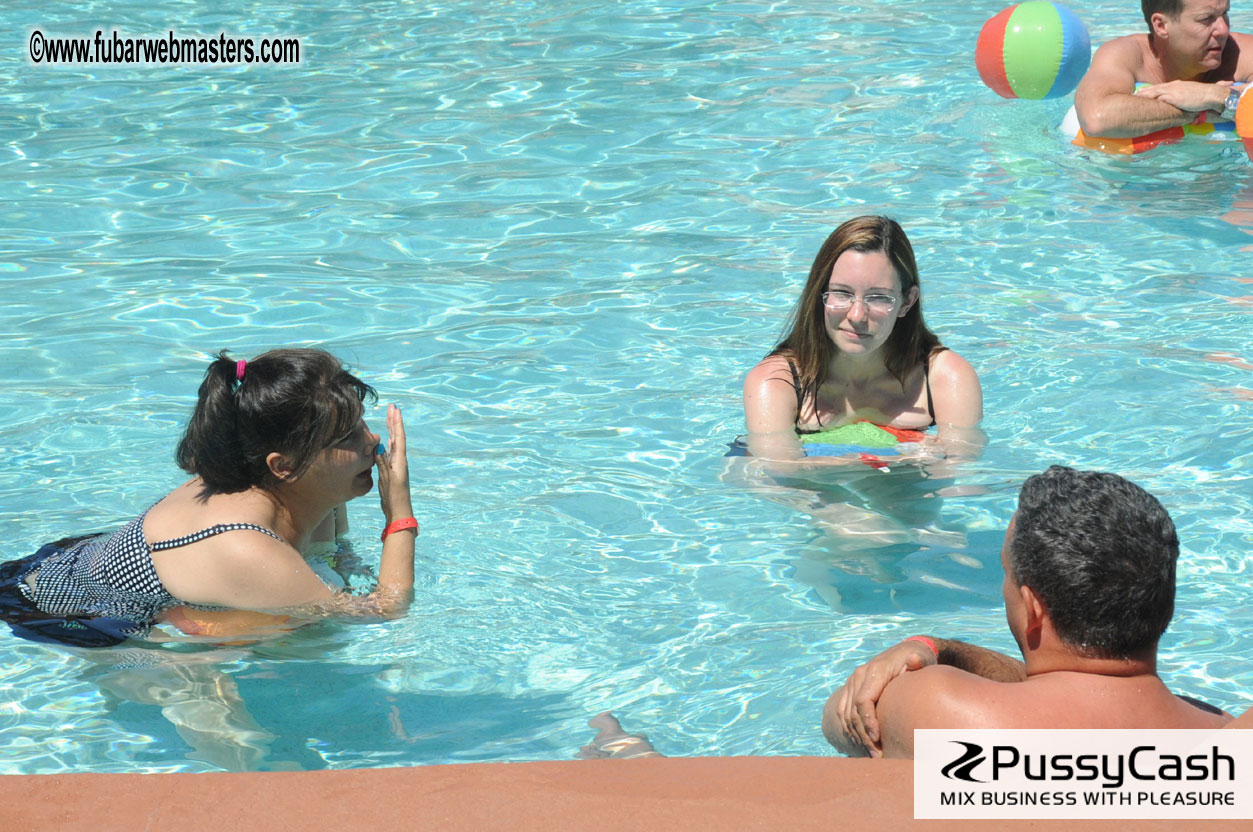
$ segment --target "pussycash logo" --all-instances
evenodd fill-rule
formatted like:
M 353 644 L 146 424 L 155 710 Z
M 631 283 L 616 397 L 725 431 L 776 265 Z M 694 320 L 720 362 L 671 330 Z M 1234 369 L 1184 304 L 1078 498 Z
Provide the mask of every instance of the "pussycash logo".
M 946 778 L 962 780 L 968 782 L 987 782 L 973 776 L 972 772 L 974 768 L 985 761 L 983 754 L 983 747 L 977 744 L 958 741 L 950 741 L 957 745 L 965 746 L 965 750 L 961 756 L 944 766 L 941 772 Z
M 976 769 L 986 777 L 985 762 L 990 766 L 990 781 L 995 783 L 1004 777 L 1020 776 L 1031 781 L 1050 781 L 1100 782 L 1101 788 L 1120 789 L 1127 780 L 1146 782 L 1222 781 L 1235 782 L 1235 761 L 1233 757 L 1220 753 L 1217 746 L 1211 746 L 1208 752 L 1184 756 L 1160 752 L 1152 745 L 1135 746 L 1129 753 L 1101 754 L 1024 754 L 1014 745 L 993 745 L 987 755 L 983 746 L 971 742 L 949 741 L 963 747 L 963 752 L 940 770 L 947 779 L 976 783 L 990 782 L 975 776 Z

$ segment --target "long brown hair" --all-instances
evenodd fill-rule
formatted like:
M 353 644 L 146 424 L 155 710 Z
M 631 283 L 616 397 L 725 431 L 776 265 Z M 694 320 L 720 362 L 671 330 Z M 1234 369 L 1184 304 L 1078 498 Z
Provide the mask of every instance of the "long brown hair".
M 818 390 L 837 349 L 826 330 L 822 295 L 826 290 L 835 262 L 845 251 L 852 250 L 863 253 L 882 252 L 889 258 L 900 281 L 903 299 L 908 297 L 911 289 L 920 285 L 913 249 L 901 226 L 895 220 L 882 216 L 860 216 L 843 223 L 827 238 L 812 264 L 807 282 L 787 325 L 788 333 L 769 354 L 787 356 L 797 367 L 800 402 L 812 396 L 816 406 Z M 928 362 L 933 352 L 945 349 L 923 320 L 921 293 L 908 312 L 896 321 L 892 332 L 883 347 L 885 368 L 904 386 L 905 376 L 915 367 Z

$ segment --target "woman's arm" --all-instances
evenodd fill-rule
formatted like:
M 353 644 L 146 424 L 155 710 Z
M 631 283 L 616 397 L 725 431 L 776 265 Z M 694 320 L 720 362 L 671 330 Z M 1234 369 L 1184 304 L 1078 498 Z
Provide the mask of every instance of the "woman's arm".
M 966 360 L 951 350 L 944 350 L 931 359 L 929 380 L 935 417 L 938 427 L 971 428 L 977 427 L 983 416 L 983 400 L 981 386 L 976 372 Z
M 387 420 L 389 435 L 389 446 L 386 454 L 377 454 L 376 461 L 379 476 L 378 489 L 385 524 L 389 525 L 397 520 L 413 516 L 407 465 L 405 433 L 400 409 L 394 405 L 389 405 Z M 408 608 L 414 579 L 414 564 L 415 542 L 419 531 L 416 527 L 390 533 L 384 540 L 379 572 L 378 586 L 373 594 L 387 613 L 399 613 Z
M 976 372 L 966 360 L 952 350 L 944 350 L 931 359 L 929 380 L 937 429 L 937 439 L 948 458 L 971 458 L 978 455 L 987 442 L 987 436 L 978 426 L 983 416 L 983 400 L 980 382 Z
M 188 635 L 208 637 L 214 639 L 235 639 L 241 637 L 250 642 L 285 633 L 297 628 L 303 622 L 297 621 L 286 615 L 276 615 L 246 610 L 230 610 L 220 611 L 200 610 L 185 606 L 180 606 L 168 610 L 162 619 Z
M 749 451 L 752 456 L 772 460 L 804 460 L 804 454 L 796 437 L 795 426 L 798 413 L 796 393 L 786 358 L 779 355 L 771 355 L 759 362 L 746 376 L 743 387 L 743 396 Z

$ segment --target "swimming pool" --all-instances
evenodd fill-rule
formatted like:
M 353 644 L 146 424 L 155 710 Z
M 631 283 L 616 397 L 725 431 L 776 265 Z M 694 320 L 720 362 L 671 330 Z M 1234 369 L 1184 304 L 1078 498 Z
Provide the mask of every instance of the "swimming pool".
M 1147 486 L 1172 510 L 1184 544 L 1177 615 L 1163 645 L 1161 673 L 1177 689 L 1239 713 L 1253 704 L 1252 615 L 1246 598 L 1253 543 L 1253 351 L 1253 171 L 1238 145 L 1168 147 L 1136 159 L 1108 159 L 1061 144 L 1053 132 L 1068 102 L 1001 101 L 980 84 L 971 59 L 977 29 L 1001 3 L 541 3 L 219 4 L 212 12 L 148 3 L 110 3 L 99 22 L 138 34 L 180 31 L 302 37 L 303 64 L 278 67 L 37 67 L 4 55 L 0 157 L 4 354 L 0 388 L 0 527 L 14 557 L 60 534 L 116 526 L 178 481 L 172 452 L 208 354 L 224 347 L 245 355 L 279 344 L 324 344 L 407 411 L 416 507 L 423 524 L 416 605 L 404 621 L 324 625 L 256 649 L 185 650 L 152 668 L 154 649 L 99 662 L 0 637 L 0 773 L 362 767 L 475 761 L 568 759 L 591 735 L 586 719 L 609 708 L 668 754 L 827 754 L 817 721 L 824 698 L 857 663 L 907 631 L 938 632 L 1012 650 L 1000 610 L 998 545 L 1022 478 L 1055 462 L 1115 470 Z M 916 245 L 930 326 L 980 370 L 992 445 L 955 480 L 983 492 L 934 502 L 924 538 L 861 547 L 814 524 L 806 502 L 823 488 L 779 490 L 721 457 L 741 425 L 740 378 L 774 342 L 821 239 L 848 216 L 883 211 L 900 219 Z M 0 14 L 8 33 L 84 34 L 91 13 L 57 4 Z M 1082 11 L 1095 43 L 1143 26 L 1135 3 L 1100 0 Z M 853 487 L 908 506 L 934 486 L 868 472 Z M 370 497 L 351 506 L 356 548 L 377 558 L 378 513 Z M 1253 28 L 1240 8 L 1232 26 Z

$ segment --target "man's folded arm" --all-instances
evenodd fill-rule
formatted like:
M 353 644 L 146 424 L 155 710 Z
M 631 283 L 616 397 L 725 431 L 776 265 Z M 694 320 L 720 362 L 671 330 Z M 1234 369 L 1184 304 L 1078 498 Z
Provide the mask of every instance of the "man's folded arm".
M 987 727 L 991 725 L 990 700 L 994 700 L 996 683 L 951 666 L 936 665 L 896 677 L 885 689 L 877 707 L 884 756 L 888 758 L 913 758 L 914 730 L 920 728 L 968 728 Z
M 961 641 L 946 639 L 934 639 L 938 650 L 937 663 L 956 668 L 992 681 L 1005 682 L 1021 682 L 1027 678 L 1025 664 L 1020 660 L 999 652 Z

